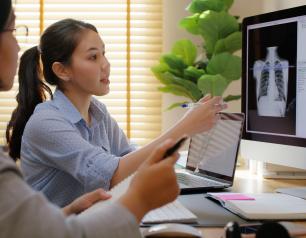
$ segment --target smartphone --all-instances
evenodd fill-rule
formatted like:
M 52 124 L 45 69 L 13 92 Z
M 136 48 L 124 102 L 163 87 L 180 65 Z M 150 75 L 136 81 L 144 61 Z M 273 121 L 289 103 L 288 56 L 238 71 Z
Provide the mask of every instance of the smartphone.
M 178 150 L 188 137 L 182 137 L 181 139 L 176 142 L 173 146 L 168 149 L 167 150 L 164 155 L 163 158 L 166 158 L 170 156 Z

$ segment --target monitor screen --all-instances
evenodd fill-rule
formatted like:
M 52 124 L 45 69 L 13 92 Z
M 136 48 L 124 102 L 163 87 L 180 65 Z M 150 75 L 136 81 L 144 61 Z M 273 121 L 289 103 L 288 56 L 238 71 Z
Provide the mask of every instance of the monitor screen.
M 259 141 L 284 144 L 289 145 L 302 146 L 306 146 L 306 31 L 306 6 L 298 7 L 245 18 L 242 25 L 243 31 L 243 38 L 242 55 L 243 59 L 242 92 L 242 110 L 245 114 L 246 121 L 245 125 L 243 138 Z

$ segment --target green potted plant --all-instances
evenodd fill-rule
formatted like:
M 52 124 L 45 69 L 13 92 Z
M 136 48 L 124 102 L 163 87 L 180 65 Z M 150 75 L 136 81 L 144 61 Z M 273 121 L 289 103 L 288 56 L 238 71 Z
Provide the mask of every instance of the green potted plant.
M 241 43 L 242 39 L 240 27 L 237 17 L 231 15 L 227 12 L 233 3 L 233 0 L 192 0 L 187 9 L 191 15 L 182 19 L 178 24 L 192 34 L 198 35 L 203 39 L 203 43 L 198 50 L 195 44 L 189 40 L 185 39 L 178 40 L 173 46 L 171 52 L 162 55 L 158 64 L 151 68 L 152 72 L 163 85 L 158 89 L 162 92 L 186 97 L 193 102 L 197 101 L 206 94 L 217 95 L 223 96 L 224 101 L 238 100 L 241 95 L 230 95 L 224 96 L 223 93 L 232 81 L 240 79 L 241 73 L 241 57 L 234 55 L 235 52 L 241 49 Z M 172 104 L 168 110 L 178 106 L 187 101 Z

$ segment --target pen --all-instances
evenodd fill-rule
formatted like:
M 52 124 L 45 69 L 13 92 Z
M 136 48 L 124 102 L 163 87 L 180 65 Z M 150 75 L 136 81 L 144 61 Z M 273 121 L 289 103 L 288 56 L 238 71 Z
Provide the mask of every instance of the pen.
M 184 103 L 180 105 L 182 108 L 191 108 L 196 106 L 203 105 L 203 103 Z M 223 102 L 219 104 L 215 104 L 215 105 L 219 105 L 223 106 L 227 104 Z
M 167 150 L 164 155 L 163 158 L 167 158 L 167 157 L 172 155 L 173 153 L 177 151 L 187 138 L 188 137 L 184 137 L 182 138 L 178 141 L 171 147 L 168 149 Z
M 182 108 L 191 108 L 195 106 L 197 106 L 202 104 L 204 103 L 184 103 L 180 105 Z

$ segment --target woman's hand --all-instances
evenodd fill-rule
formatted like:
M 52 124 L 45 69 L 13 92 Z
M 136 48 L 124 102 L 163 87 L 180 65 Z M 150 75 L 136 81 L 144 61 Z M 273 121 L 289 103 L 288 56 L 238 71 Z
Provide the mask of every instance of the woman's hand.
M 190 136 L 205 131 L 207 131 L 213 127 L 217 121 L 219 117 L 218 113 L 223 110 L 227 108 L 227 104 L 222 102 L 222 97 L 218 96 L 214 97 L 207 95 L 198 101 L 197 105 L 190 109 L 178 123 L 177 125 L 179 128 L 180 134 L 186 134 Z M 178 128 L 175 129 L 178 130 Z
M 102 200 L 106 200 L 110 198 L 112 196 L 111 195 L 106 193 L 103 189 L 98 189 L 94 191 L 86 194 L 78 198 L 68 205 L 62 209 L 65 215 L 77 214 L 80 213 L 90 207 L 97 202 Z
M 163 156 L 167 149 L 174 145 L 173 140 L 167 140 L 153 151 L 147 160 L 141 165 L 131 183 L 128 192 L 119 199 L 119 202 L 129 209 L 136 217 L 140 221 L 145 214 L 146 213 L 151 210 L 159 207 L 175 200 L 179 193 L 179 189 L 175 172 L 174 165 L 179 156 L 177 152 L 171 156 L 163 160 Z

